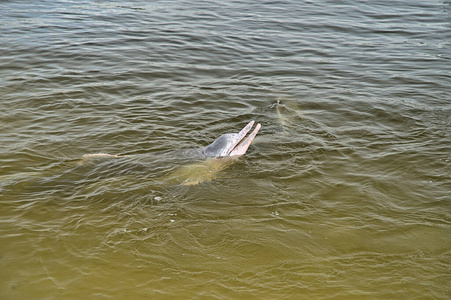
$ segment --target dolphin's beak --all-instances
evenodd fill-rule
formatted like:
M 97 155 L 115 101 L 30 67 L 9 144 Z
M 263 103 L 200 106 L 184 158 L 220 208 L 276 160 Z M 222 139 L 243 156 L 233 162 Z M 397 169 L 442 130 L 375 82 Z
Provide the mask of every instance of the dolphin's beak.
M 229 154 L 229 156 L 233 156 L 244 155 L 261 127 L 261 124 L 257 124 L 251 134 L 245 138 L 246 134 L 249 132 L 252 127 L 254 123 L 254 121 L 252 121 L 242 129 L 238 135 L 240 139 L 238 143 L 232 150 Z

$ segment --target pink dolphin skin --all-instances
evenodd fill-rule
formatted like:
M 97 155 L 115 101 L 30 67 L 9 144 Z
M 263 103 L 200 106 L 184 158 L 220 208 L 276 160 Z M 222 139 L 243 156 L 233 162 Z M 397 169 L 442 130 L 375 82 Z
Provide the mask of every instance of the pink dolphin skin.
M 256 121 L 251 121 L 238 133 L 223 134 L 212 143 L 203 150 L 204 155 L 208 157 L 217 157 L 236 156 L 245 154 L 248 148 L 258 132 L 261 126 L 262 125 L 258 124 L 257 125 L 250 135 L 246 138 L 247 134 L 251 129 Z

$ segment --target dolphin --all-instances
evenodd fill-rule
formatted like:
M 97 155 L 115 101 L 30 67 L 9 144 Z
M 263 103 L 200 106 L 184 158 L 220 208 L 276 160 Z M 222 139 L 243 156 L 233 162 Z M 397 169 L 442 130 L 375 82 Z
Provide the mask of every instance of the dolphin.
M 206 147 L 201 150 L 202 155 L 207 158 L 220 158 L 230 156 L 230 157 L 244 155 L 261 127 L 261 124 L 257 124 L 257 125 L 249 136 L 246 137 L 247 134 L 253 126 L 255 121 L 251 120 L 239 133 L 233 133 L 223 134 L 212 143 Z M 94 158 L 98 158 L 109 157 L 113 158 L 128 157 L 133 155 L 119 155 L 104 153 L 93 153 L 91 154 L 86 154 L 82 156 L 82 161 L 87 159 Z
M 245 154 L 261 127 L 261 124 L 257 124 L 251 133 L 247 135 L 255 123 L 252 119 L 239 133 L 230 133 L 224 134 L 219 137 L 212 143 L 204 148 L 193 149 L 183 152 L 188 156 L 195 158 L 202 158 L 202 162 L 193 163 L 179 167 L 175 171 L 161 179 L 168 183 L 176 183 L 184 185 L 194 185 L 198 183 L 215 179 L 218 172 L 226 168 L 234 162 L 236 158 Z M 82 164 L 88 160 L 92 159 L 109 157 L 110 158 L 130 157 L 134 155 L 116 155 L 105 153 L 96 153 L 92 154 L 84 154 L 78 164 Z

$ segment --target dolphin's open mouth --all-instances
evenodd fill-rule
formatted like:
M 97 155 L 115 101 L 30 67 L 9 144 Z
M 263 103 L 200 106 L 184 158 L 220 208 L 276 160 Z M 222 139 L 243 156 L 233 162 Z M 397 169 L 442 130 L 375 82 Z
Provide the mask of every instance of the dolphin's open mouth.
M 231 156 L 244 155 L 246 152 L 248 148 L 257 134 L 261 126 L 261 124 L 257 124 L 252 133 L 247 136 L 247 138 L 245 138 L 246 134 L 249 132 L 252 127 L 255 121 L 251 121 L 245 128 L 238 133 L 238 135 L 242 135 L 241 139 L 235 147 L 230 151 L 229 156 Z
M 238 133 L 229 134 L 225 134 L 221 136 L 211 144 L 204 149 L 203 153 L 208 157 L 218 157 L 233 156 L 244 155 L 253 140 L 258 132 L 261 126 L 260 124 L 257 124 L 251 134 L 246 137 L 247 133 L 251 130 L 255 122 L 251 121 Z

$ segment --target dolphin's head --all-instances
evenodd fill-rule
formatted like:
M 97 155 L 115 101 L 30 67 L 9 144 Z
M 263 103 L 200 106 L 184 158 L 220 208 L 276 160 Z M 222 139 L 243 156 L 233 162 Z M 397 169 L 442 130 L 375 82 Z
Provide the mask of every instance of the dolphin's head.
M 223 134 L 217 139 L 203 150 L 204 155 L 208 157 L 217 157 L 236 156 L 245 154 L 252 141 L 255 137 L 261 127 L 258 123 L 250 135 L 246 138 L 246 134 L 250 131 L 255 121 L 250 121 L 239 133 Z

